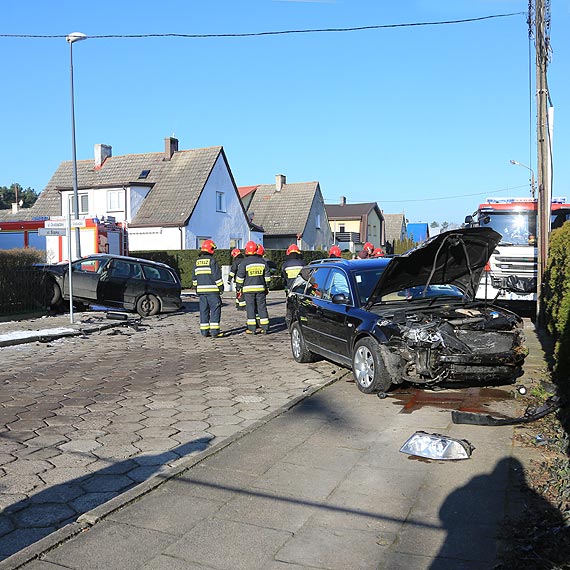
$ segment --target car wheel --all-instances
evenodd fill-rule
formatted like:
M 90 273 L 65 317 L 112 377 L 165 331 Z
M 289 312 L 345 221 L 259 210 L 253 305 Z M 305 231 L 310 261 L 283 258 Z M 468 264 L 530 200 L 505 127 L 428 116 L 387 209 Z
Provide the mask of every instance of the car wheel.
M 307 349 L 303 335 L 299 324 L 294 322 L 290 329 L 291 341 L 291 346 L 293 357 L 296 362 L 303 363 L 313 362 L 314 358 L 314 354 Z
M 60 306 L 62 303 L 63 299 L 61 290 L 58 284 L 54 280 L 50 278 L 47 283 L 46 296 L 46 300 L 48 307 L 53 308 Z
M 354 348 L 352 360 L 352 368 L 355 381 L 360 391 L 368 394 L 387 391 L 391 384 L 391 381 L 383 362 L 378 352 L 378 345 L 372 338 L 363 338 L 357 342 Z
M 160 303 L 158 299 L 155 295 L 149 294 L 145 294 L 137 300 L 136 309 L 137 313 L 141 316 L 152 316 L 158 314 L 160 310 Z

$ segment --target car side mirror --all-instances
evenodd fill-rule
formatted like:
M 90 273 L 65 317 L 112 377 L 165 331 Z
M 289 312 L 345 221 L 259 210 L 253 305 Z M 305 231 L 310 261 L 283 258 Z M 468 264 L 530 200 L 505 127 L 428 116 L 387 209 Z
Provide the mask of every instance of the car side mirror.
M 332 296 L 332 300 L 333 304 L 347 304 L 349 303 L 349 299 L 346 294 L 342 293 L 338 293 Z

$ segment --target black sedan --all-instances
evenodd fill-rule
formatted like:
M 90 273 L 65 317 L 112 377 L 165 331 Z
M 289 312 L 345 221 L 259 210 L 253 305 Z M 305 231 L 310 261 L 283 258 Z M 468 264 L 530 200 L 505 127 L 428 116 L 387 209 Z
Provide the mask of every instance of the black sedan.
M 393 385 L 407 382 L 426 386 L 455 381 L 498 383 L 511 381 L 522 374 L 522 366 L 526 353 L 521 319 L 511 311 L 473 299 L 483 269 L 500 238 L 499 234 L 488 228 L 466 228 L 443 233 L 398 257 L 360 260 L 321 260 L 303 268 L 288 294 L 286 319 L 290 332 L 293 358 L 298 362 L 308 362 L 318 355 L 351 368 L 358 387 L 364 393 L 385 392 Z
M 175 271 L 168 265 L 148 260 L 131 257 L 106 254 L 94 254 L 71 263 L 72 275 L 71 284 L 73 301 L 82 304 L 96 304 L 113 307 L 117 307 L 138 312 L 142 316 L 148 316 L 163 312 L 176 311 L 182 307 L 181 292 L 181 283 Z M 48 274 L 49 298 L 51 306 L 61 306 L 64 300 L 69 300 L 69 263 L 51 265 L 44 265 L 37 267 Z

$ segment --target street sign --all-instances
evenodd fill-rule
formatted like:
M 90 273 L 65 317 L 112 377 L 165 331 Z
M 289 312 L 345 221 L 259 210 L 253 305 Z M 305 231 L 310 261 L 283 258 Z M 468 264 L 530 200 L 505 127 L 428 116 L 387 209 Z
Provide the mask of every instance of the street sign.
M 48 227 L 44 228 L 38 228 L 38 236 L 65 236 L 67 232 L 67 231 L 66 227 L 62 228 L 56 227 L 58 228 L 51 228 Z
M 44 226 L 45 224 L 45 228 L 61 228 L 65 229 L 67 226 L 67 224 L 65 220 L 46 220 Z
M 84 227 L 86 226 L 85 219 L 72 219 L 71 222 L 71 227 L 76 228 L 80 227 L 78 228 Z

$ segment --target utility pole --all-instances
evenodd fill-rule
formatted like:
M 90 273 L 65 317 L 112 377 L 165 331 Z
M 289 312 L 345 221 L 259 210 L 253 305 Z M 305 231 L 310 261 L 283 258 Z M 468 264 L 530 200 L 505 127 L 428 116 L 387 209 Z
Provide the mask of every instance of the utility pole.
M 537 268 L 537 305 L 536 309 L 537 325 L 541 325 L 543 321 L 543 304 L 542 293 L 548 255 L 548 246 L 550 230 L 551 194 L 551 180 L 550 173 L 551 149 L 550 126 L 548 122 L 548 102 L 549 98 L 547 78 L 547 69 L 550 53 L 550 0 L 535 0 L 535 37 L 536 59 L 536 94 L 537 116 L 537 167 L 538 189 L 537 212 L 538 233 L 537 238 L 538 251 Z

